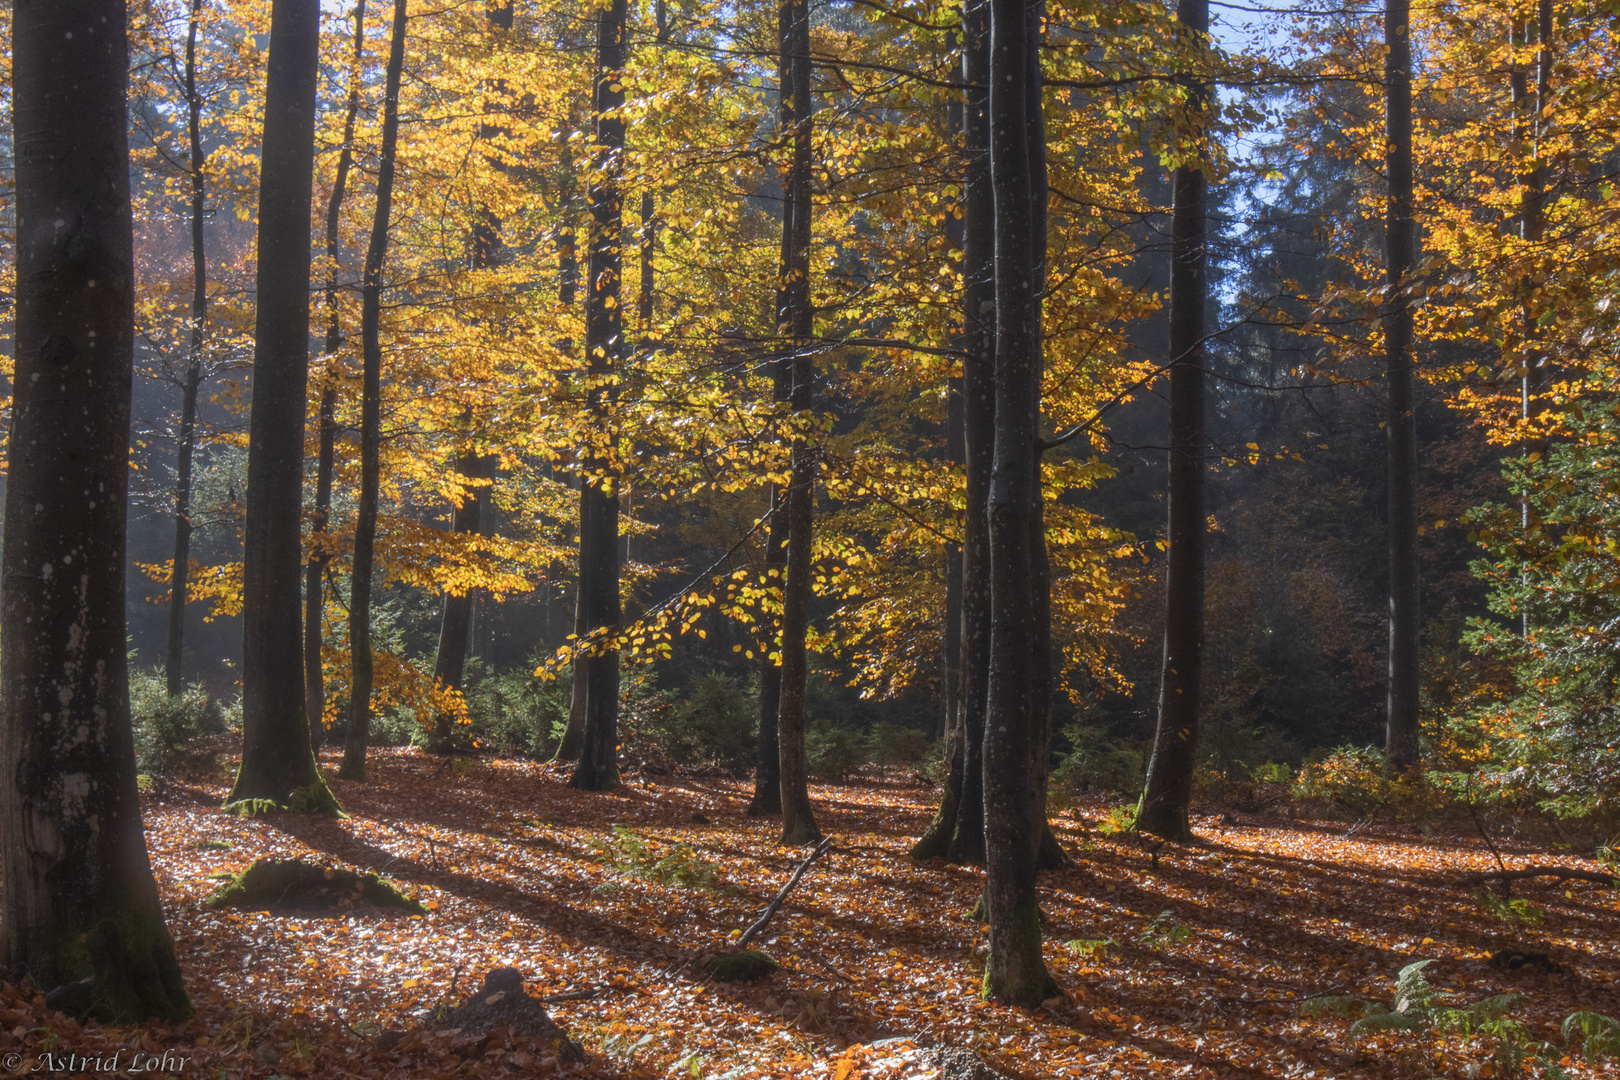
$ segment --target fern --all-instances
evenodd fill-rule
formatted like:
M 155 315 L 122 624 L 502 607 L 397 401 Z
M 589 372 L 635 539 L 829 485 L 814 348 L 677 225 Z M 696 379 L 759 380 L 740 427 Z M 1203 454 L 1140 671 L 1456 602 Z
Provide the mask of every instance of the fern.
M 1176 921 L 1173 912 L 1167 909 L 1159 913 L 1153 920 L 1135 939 L 1138 943 L 1152 949 L 1160 949 L 1182 943 L 1193 936 L 1190 928 Z
M 1566 1043 L 1570 1043 L 1578 1032 L 1582 1037 L 1582 1053 L 1590 1061 L 1601 1055 L 1620 1055 L 1620 1021 L 1606 1015 L 1588 1011 L 1580 1011 L 1567 1016 L 1560 1029 Z
M 1111 938 L 1099 939 L 1087 939 L 1077 938 L 1066 941 L 1066 947 L 1079 955 L 1087 958 L 1100 960 L 1105 959 L 1107 950 L 1118 945 L 1117 941 Z

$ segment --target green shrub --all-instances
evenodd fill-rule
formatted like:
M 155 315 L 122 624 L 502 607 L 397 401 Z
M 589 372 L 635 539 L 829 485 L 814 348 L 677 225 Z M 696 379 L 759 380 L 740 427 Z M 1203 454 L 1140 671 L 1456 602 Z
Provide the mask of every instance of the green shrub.
M 130 704 L 138 771 L 158 780 L 183 777 L 212 778 L 221 770 L 224 749 L 218 737 L 230 730 L 232 713 L 209 695 L 201 682 L 191 684 L 181 695 L 169 696 L 164 677 L 154 671 L 132 671 L 130 675 Z
M 1314 760 L 1309 760 L 1301 767 L 1293 786 L 1294 797 L 1323 803 L 1330 812 L 1354 818 L 1368 817 L 1387 803 L 1392 795 L 1389 779 L 1385 776 L 1383 755 L 1376 748 L 1339 747 Z
M 805 738 L 807 770 L 812 776 L 834 783 L 843 783 L 868 760 L 866 742 L 861 733 L 824 720 L 815 720 L 808 725 Z
M 1143 779 L 1144 761 L 1141 753 L 1111 741 L 1103 728 L 1075 722 L 1064 726 L 1060 733 L 1070 748 L 1059 759 L 1052 773 L 1053 780 L 1073 793 L 1082 793 L 1093 787 L 1109 791 L 1130 792 L 1140 789 Z
M 878 721 L 868 733 L 866 739 L 867 758 L 873 763 L 886 766 L 909 766 L 921 764 L 929 755 L 935 744 L 927 734 L 912 727 L 887 721 Z
M 635 878 L 669 886 L 716 892 L 721 886 L 712 861 L 685 843 L 676 843 L 661 854 L 650 841 L 620 825 L 614 825 L 608 837 L 590 840 L 591 847 L 618 878 Z
M 484 668 L 467 681 L 464 696 L 467 706 L 469 723 L 452 726 L 452 737 L 458 749 L 485 748 L 532 758 L 548 758 L 554 753 L 566 725 L 571 694 L 571 680 L 537 681 L 531 675 L 536 664 L 532 661 L 523 667 L 498 674 Z
M 681 765 L 712 764 L 743 776 L 752 766 L 757 754 L 758 694 L 749 684 L 715 671 L 698 676 L 685 700 L 678 700 L 672 692 L 653 689 L 648 676 L 635 685 L 624 701 L 626 750 L 631 756 L 662 764 Z

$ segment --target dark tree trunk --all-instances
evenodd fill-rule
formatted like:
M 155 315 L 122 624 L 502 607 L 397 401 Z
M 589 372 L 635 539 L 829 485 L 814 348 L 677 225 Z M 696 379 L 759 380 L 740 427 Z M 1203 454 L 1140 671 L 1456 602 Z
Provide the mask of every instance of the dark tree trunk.
M 621 294 L 623 206 L 621 184 L 624 167 L 625 122 L 619 112 L 625 98 L 622 81 L 626 55 L 627 0 L 612 0 L 596 14 L 597 60 L 593 102 L 597 153 L 589 194 L 591 217 L 586 306 L 586 367 L 589 384 L 589 409 L 594 432 L 607 440 L 606 448 L 588 450 L 581 488 L 580 594 L 587 632 L 615 633 L 620 619 L 619 574 L 619 478 L 612 437 L 615 367 L 623 351 Z M 569 785 L 583 790 L 604 791 L 618 787 L 617 725 L 619 698 L 618 649 L 613 646 L 596 646 L 584 657 L 586 698 L 579 761 Z
M 1413 315 L 1404 288 L 1412 272 L 1415 253 L 1411 87 L 1412 62 L 1408 0 L 1385 0 L 1386 73 L 1386 171 L 1388 188 L 1385 251 L 1387 292 L 1383 317 L 1388 388 L 1387 418 L 1389 550 L 1390 568 L 1389 617 L 1389 678 L 1385 760 L 1397 772 L 1415 765 L 1419 756 L 1419 586 L 1415 489 L 1417 465 L 1413 393 Z
M 319 774 L 312 752 L 304 691 L 300 601 L 303 444 L 307 382 L 314 118 L 319 58 L 319 0 L 274 0 L 269 45 L 259 203 L 254 363 L 245 521 L 243 608 L 243 748 L 241 765 L 227 804 L 263 800 L 310 809 L 336 810 L 336 803 Z
M 991 0 L 991 177 L 995 201 L 996 418 L 989 502 L 991 636 L 984 758 L 986 905 L 990 926 L 990 951 L 983 988 L 984 996 L 1023 1006 L 1034 1006 L 1058 992 L 1042 958 L 1040 916 L 1035 889 L 1040 840 L 1044 827 L 1044 794 L 1031 783 L 1031 764 L 1043 726 L 1038 687 L 1042 665 L 1031 647 L 1039 647 L 1042 601 L 1035 596 L 1037 571 L 1031 541 L 1039 523 L 1035 514 L 1040 362 L 1040 305 L 1036 231 L 1044 217 L 1037 205 L 1043 186 L 1029 86 L 1039 62 L 1034 26 L 1041 9 L 1027 0 Z
M 339 775 L 345 779 L 365 780 L 374 670 L 371 637 L 371 598 L 374 545 L 379 502 L 381 423 L 381 368 L 380 317 L 383 267 L 387 256 L 398 130 L 398 103 L 407 33 L 407 0 L 395 0 L 389 57 L 385 75 L 385 97 L 378 171 L 376 205 L 362 281 L 362 372 L 361 473 L 350 596 L 349 639 L 352 667 L 349 719 L 345 748 Z
M 781 750 L 778 721 L 781 704 L 782 674 L 780 653 L 776 646 L 781 639 L 782 626 L 779 618 L 767 627 L 759 667 L 759 728 L 754 793 L 747 811 L 749 816 L 774 816 L 782 814 L 781 775 Z M 793 181 L 793 162 L 791 158 L 781 181 L 784 193 L 778 281 L 771 318 L 778 339 L 792 334 L 793 302 L 789 285 L 794 257 L 796 200 L 790 197 Z M 787 571 L 789 526 L 787 491 L 774 483 L 769 486 L 769 517 L 764 558 L 765 588 L 780 598 Z M 787 44 L 791 35 L 792 4 L 779 6 L 779 130 L 785 134 L 793 124 L 792 58 Z M 791 407 L 793 384 L 792 359 L 786 352 L 771 359 L 773 401 L 778 412 Z
M 435 684 L 458 691 L 462 689 L 472 622 L 472 589 L 459 594 L 447 593 L 444 602 L 434 672 Z M 459 535 L 475 535 L 481 530 L 481 507 L 484 487 L 464 491 L 463 499 L 452 514 L 452 531 Z M 493 458 L 468 452 L 457 459 L 457 472 L 474 481 L 486 481 L 492 477 L 496 463 Z M 441 711 L 435 719 L 433 747 L 440 752 L 448 753 L 453 745 L 453 716 Z
M 782 813 L 781 793 L 780 748 L 778 734 L 778 716 L 782 684 L 780 663 L 771 657 L 771 649 L 767 643 L 759 667 L 759 727 L 754 792 L 747 810 L 748 816 L 776 816 Z M 766 587 L 778 591 L 786 571 L 788 530 L 784 493 L 774 483 L 770 489 L 770 518 L 764 555 Z M 775 399 L 785 401 L 791 396 L 791 385 L 784 359 L 775 360 Z M 767 642 L 772 641 L 780 631 L 779 626 L 767 627 Z
M 343 139 L 325 219 L 326 251 L 329 263 L 324 293 L 327 321 L 323 350 L 324 364 L 320 399 L 316 490 L 311 523 L 311 537 L 305 584 L 305 634 L 304 647 L 306 702 L 313 751 L 323 742 L 325 701 L 322 653 L 324 598 L 324 576 L 332 556 L 324 534 L 329 525 L 336 436 L 336 385 L 339 363 L 337 354 L 343 342 L 338 294 L 338 271 L 340 251 L 340 214 L 353 157 L 354 130 L 357 115 L 364 42 L 365 0 L 357 0 L 354 17 L 355 28 Z
M 1173 175 L 1172 244 L 1169 323 L 1170 381 L 1168 551 L 1166 574 L 1166 621 L 1158 723 L 1137 825 L 1142 831 L 1179 841 L 1191 835 L 1188 819 L 1199 736 L 1202 656 L 1204 636 L 1205 480 L 1205 311 L 1207 299 L 1206 179 L 1199 163 L 1178 166 Z M 1177 18 L 1193 43 L 1203 44 L 1208 32 L 1208 0 L 1181 0 Z M 1208 102 L 1208 85 L 1202 73 L 1184 78 L 1189 90 L 1189 110 L 1201 111 Z
M 569 137 L 571 128 L 565 124 L 562 132 L 563 138 L 560 165 L 563 183 L 559 198 L 560 212 L 564 220 L 558 231 L 559 255 L 559 303 L 570 308 L 576 301 L 578 261 L 575 231 L 567 215 L 573 202 L 572 169 Z M 570 711 L 564 734 L 556 755 L 557 761 L 578 762 L 583 745 L 587 695 L 587 669 L 583 658 L 577 658 L 572 666 Z M 583 639 L 587 631 L 584 576 L 587 566 L 583 559 L 575 575 L 575 599 L 572 628 L 576 641 Z M 579 551 L 585 551 L 584 525 L 586 509 L 582 495 L 580 506 Z M 565 352 L 572 348 L 572 342 L 563 342 L 561 348 Z
M 436 684 L 459 693 L 463 687 L 476 590 L 470 588 L 460 592 L 447 591 L 444 598 L 434 674 Z M 494 268 L 501 259 L 503 222 L 486 207 L 477 214 L 472 231 L 470 269 L 476 271 Z M 482 484 L 463 491 L 463 499 L 452 514 L 452 532 L 461 535 L 477 534 L 481 526 L 481 507 L 488 489 Z M 475 481 L 492 481 L 497 462 L 469 449 L 457 457 L 457 474 Z M 452 748 L 452 714 L 441 711 L 436 717 L 430 745 L 442 753 Z M 508 32 L 513 26 L 513 6 L 506 4 L 486 12 L 490 27 Z M 480 138 L 491 139 L 506 134 L 498 125 L 480 125 Z M 470 406 L 462 415 L 470 429 L 474 417 Z M 504 80 L 495 81 L 496 90 L 504 90 Z
M 196 43 L 203 0 L 192 0 L 188 29 L 184 71 L 184 85 L 187 102 L 189 161 L 191 175 L 190 226 L 194 277 L 187 367 L 182 384 L 182 412 L 178 435 L 176 481 L 176 527 L 172 568 L 166 663 L 166 686 L 169 696 L 179 695 L 183 689 L 183 655 L 185 612 L 187 601 L 190 542 L 193 529 L 191 521 L 192 473 L 195 442 L 197 400 L 203 370 L 207 309 L 207 271 L 204 241 L 205 201 L 204 159 L 201 142 L 201 98 L 196 87 Z
M 964 536 L 961 555 L 959 734 L 948 740 L 951 764 L 939 812 L 912 852 L 916 858 L 942 857 L 954 863 L 984 863 L 982 757 L 988 678 L 990 623 L 989 547 L 987 509 L 995 419 L 995 364 L 994 195 L 990 180 L 989 127 L 990 0 L 965 0 L 963 8 L 964 150 L 963 222 L 963 296 L 964 353 L 961 396 L 965 490 Z
M 792 446 L 789 487 L 785 495 L 788 538 L 783 593 L 779 706 L 777 724 L 783 830 L 781 843 L 808 844 L 822 839 L 808 794 L 805 746 L 808 658 L 806 645 L 811 587 L 816 461 L 816 450 L 808 433 L 797 433 Z M 780 130 L 785 138 L 791 131 L 792 159 L 783 199 L 792 210 L 785 214 L 781 289 L 784 299 L 780 331 L 792 338 L 790 406 L 795 416 L 806 420 L 813 406 L 814 370 L 808 341 L 814 331 L 809 279 L 809 250 L 811 234 L 811 141 L 813 117 L 809 41 L 809 0 L 785 0 L 780 9 L 782 88 Z
M 0 841 L 4 870 L 0 965 L 46 990 L 90 979 L 74 1010 L 121 1023 L 182 1019 L 191 1012 L 153 878 L 140 819 L 128 694 L 125 628 L 125 528 L 135 289 L 126 118 L 128 54 L 125 4 L 119 0 L 58 0 L 17 4 L 13 13 L 15 192 L 17 197 L 15 363 L 0 609 L 3 724 L 0 728 Z
M 948 741 L 961 722 L 961 666 L 963 564 L 962 545 L 958 542 L 947 542 L 944 551 L 946 587 L 941 678 L 943 705 L 940 734 Z M 965 422 L 962 378 L 954 377 L 947 382 L 946 412 L 944 428 L 946 459 L 956 469 L 963 465 L 965 453 Z M 946 218 L 946 240 L 951 249 L 962 250 L 964 241 L 965 222 L 963 216 L 951 215 Z M 962 99 L 953 97 L 947 108 L 948 126 L 952 138 L 965 130 L 965 108 Z M 966 349 L 969 330 L 965 320 L 957 340 L 958 348 Z

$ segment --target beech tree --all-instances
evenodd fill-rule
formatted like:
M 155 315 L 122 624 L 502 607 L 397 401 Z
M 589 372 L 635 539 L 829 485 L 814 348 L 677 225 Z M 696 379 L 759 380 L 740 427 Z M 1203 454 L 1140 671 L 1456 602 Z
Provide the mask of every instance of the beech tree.
M 0 728 L 0 831 L 5 883 L 0 931 L 0 964 L 51 991 L 56 1007 L 120 1022 L 182 1019 L 192 1012 L 163 916 L 142 831 L 130 717 L 125 629 L 125 536 L 135 295 L 127 117 L 129 51 L 123 0 L 62 0 L 15 5 L 12 28 L 17 229 L 14 399 L 8 462 L 0 616 L 3 724 Z
M 335 462 L 337 386 L 343 337 L 338 288 L 341 212 L 353 159 L 356 120 L 358 115 L 364 44 L 365 0 L 357 0 L 354 11 L 354 36 L 341 146 L 325 218 L 326 255 L 329 262 L 323 300 L 327 317 L 323 349 L 315 494 L 305 585 L 304 657 L 306 688 L 306 712 L 310 727 L 312 748 L 319 748 L 324 728 L 324 667 L 321 652 L 325 600 L 324 577 L 333 555 L 324 536 L 330 521 L 333 474 Z
M 786 492 L 787 554 L 784 570 L 780 648 L 780 689 L 777 725 L 784 844 L 806 844 L 822 839 L 808 795 L 805 744 L 808 661 L 806 641 L 810 602 L 817 452 L 807 431 L 796 431 L 791 452 L 790 481 Z M 815 374 L 810 341 L 814 329 L 810 297 L 809 252 L 811 233 L 811 143 L 813 116 L 808 0 L 788 0 L 781 6 L 782 134 L 792 139 L 792 158 L 786 187 L 782 250 L 780 339 L 792 342 L 789 406 L 799 423 L 809 422 L 813 403 Z
M 294 808 L 336 810 L 336 803 L 315 766 L 304 692 L 300 601 L 303 444 L 307 382 L 315 100 L 318 60 L 320 8 L 318 0 L 273 0 L 259 188 L 254 367 L 244 528 L 242 705 L 244 734 L 240 768 L 226 803 L 253 806 L 262 801 Z
M 990 66 L 990 0 L 964 0 L 962 33 L 964 97 L 963 118 L 962 277 L 963 369 L 961 399 L 965 497 L 964 532 L 961 554 L 958 711 L 956 732 L 948 735 L 951 763 L 940 808 L 931 826 L 912 851 L 915 858 L 942 857 L 959 864 L 984 862 L 983 744 L 990 643 L 990 606 L 988 494 L 995 429 L 995 208 L 990 172 L 989 70 Z
M 613 407 L 617 363 L 623 356 L 622 246 L 625 121 L 619 112 L 626 100 L 623 81 L 626 56 L 627 0 L 610 0 L 596 15 L 596 69 L 593 93 L 597 145 L 588 194 L 591 215 L 586 288 L 586 382 L 591 423 L 580 492 L 580 541 L 579 592 L 586 632 L 611 633 L 620 621 L 619 570 L 619 491 Z M 604 642 L 575 660 L 586 665 L 586 697 L 580 758 L 569 784 L 577 788 L 601 791 L 618 787 L 617 728 L 619 697 L 618 648 Z
M 1413 133 L 1411 92 L 1412 62 L 1409 0 L 1386 0 L 1384 18 L 1385 60 L 1385 158 L 1387 193 L 1385 212 L 1385 288 L 1383 322 L 1387 388 L 1386 422 L 1389 549 L 1389 625 L 1386 761 L 1391 769 L 1402 770 L 1416 763 L 1419 752 L 1420 631 L 1416 491 L 1416 434 L 1413 410 L 1413 316 L 1406 290 L 1416 260 L 1413 211 Z
M 1201 137 L 1194 135 L 1200 148 L 1174 170 L 1169 318 L 1169 475 L 1164 648 L 1157 729 L 1137 822 L 1139 829 L 1171 840 L 1190 836 L 1188 817 L 1198 748 L 1204 637 L 1206 351 L 1205 347 L 1207 190 Z M 1208 0 L 1180 0 L 1176 18 L 1198 53 L 1208 44 Z M 1207 75 L 1184 76 L 1193 121 L 1210 100 Z
M 986 865 L 985 906 L 991 931 L 983 993 L 1013 1004 L 1033 1006 L 1059 993 L 1041 957 L 1040 913 L 1035 889 L 1045 806 L 1044 770 L 1032 768 L 1037 754 L 1045 757 L 1042 681 L 1045 677 L 1043 618 L 1046 601 L 1035 594 L 1046 582 L 1032 539 L 1039 534 L 1038 487 L 1042 256 L 1045 246 L 1036 231 L 1044 225 L 1045 161 L 1040 129 L 1039 33 L 1042 5 L 1025 0 L 992 0 L 989 69 L 990 174 L 995 206 L 994 265 L 996 332 L 994 437 L 988 515 L 991 632 L 983 767 Z
M 182 405 L 178 436 L 175 493 L 175 526 L 166 657 L 166 691 L 173 696 L 184 691 L 182 659 L 192 524 L 191 516 L 192 472 L 196 440 L 196 418 L 199 389 L 203 378 L 208 300 L 207 261 L 204 240 L 206 181 L 201 129 L 202 100 L 197 83 L 197 40 L 203 0 L 191 0 L 187 29 L 183 81 L 187 113 L 187 168 L 190 174 L 189 217 L 193 277 L 187 364 L 182 379 Z
M 399 97 L 406 43 L 408 0 L 395 0 L 385 83 L 385 96 L 374 215 L 362 280 L 362 378 L 361 473 L 349 607 L 349 641 L 352 671 L 346 744 L 339 775 L 345 779 L 364 780 L 372 707 L 373 661 L 371 639 L 371 594 L 380 479 L 382 353 L 380 335 L 382 276 L 388 251 L 399 122 Z

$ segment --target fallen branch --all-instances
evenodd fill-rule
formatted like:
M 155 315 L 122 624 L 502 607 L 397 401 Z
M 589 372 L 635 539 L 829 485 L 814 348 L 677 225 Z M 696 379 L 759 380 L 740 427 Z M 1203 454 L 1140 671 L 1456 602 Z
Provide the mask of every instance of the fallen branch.
M 536 998 L 541 1004 L 552 1004 L 592 999 L 599 994 L 600 989 L 585 989 L 559 993 Z
M 1541 877 L 1550 877 L 1560 880 L 1578 880 L 1613 886 L 1620 884 L 1620 875 L 1572 868 L 1545 866 L 1536 866 L 1517 870 L 1502 870 L 1471 875 L 1463 879 L 1462 884 L 1469 885 L 1481 884 L 1487 881 L 1499 881 L 1503 882 Z
M 750 942 L 764 930 L 774 916 L 789 893 L 795 888 L 810 865 L 831 846 L 832 838 L 828 837 L 821 841 L 813 851 L 802 860 L 787 883 L 775 896 L 758 920 L 746 930 L 736 944 L 736 948 L 740 950 L 746 948 Z

